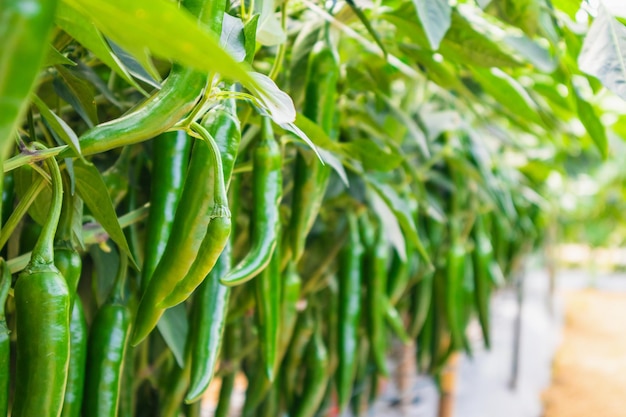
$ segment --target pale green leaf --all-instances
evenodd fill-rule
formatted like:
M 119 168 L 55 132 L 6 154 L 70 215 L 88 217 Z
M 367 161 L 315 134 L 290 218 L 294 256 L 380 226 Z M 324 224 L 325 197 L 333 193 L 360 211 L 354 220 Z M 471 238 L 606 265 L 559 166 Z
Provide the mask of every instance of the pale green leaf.
M 62 0 L 86 16 L 107 36 L 122 47 L 135 55 L 139 51 L 147 49 L 157 56 L 175 61 L 185 66 L 208 72 L 216 72 L 242 83 L 248 87 L 254 87 L 256 84 L 243 65 L 236 62 L 231 55 L 219 46 L 219 40 L 216 35 L 199 26 L 195 18 L 184 9 L 179 9 L 175 3 L 165 0 L 81 0 Z
M 610 90 L 626 101 L 626 27 L 617 21 L 604 7 L 600 6 L 598 10 L 598 14 L 585 38 L 582 50 L 579 56 L 578 61 L 581 70 L 598 78 L 606 88 Z
M 579 118 L 595 144 L 603 158 L 606 158 L 608 154 L 608 141 L 605 128 L 604 126 L 598 117 L 592 105 L 582 97 L 576 87 L 572 86 L 577 107 L 577 113 Z
M 49 109 L 47 105 L 37 96 L 33 96 L 32 100 L 39 111 L 50 127 L 61 140 L 65 144 L 69 145 L 77 155 L 81 155 L 79 140 L 76 134 L 67 123 Z
M 448 0 L 413 0 L 418 16 L 430 45 L 433 50 L 437 50 L 440 44 L 451 24 L 451 9 Z
M 172 352 L 179 366 L 184 368 L 185 344 L 187 339 L 188 327 L 188 323 L 185 305 L 181 303 L 171 308 L 167 309 L 158 321 L 157 326 L 167 345 Z

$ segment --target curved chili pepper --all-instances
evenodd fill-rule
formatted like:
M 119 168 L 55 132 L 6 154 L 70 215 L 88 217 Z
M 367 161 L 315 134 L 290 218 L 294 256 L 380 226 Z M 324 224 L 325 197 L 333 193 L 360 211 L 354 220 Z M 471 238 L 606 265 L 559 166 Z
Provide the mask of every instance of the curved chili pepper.
M 342 413 L 350 400 L 356 369 L 357 331 L 361 313 L 361 298 L 362 262 L 364 250 L 360 240 L 357 220 L 354 214 L 348 213 L 349 234 L 348 242 L 340 254 L 339 259 L 338 279 L 339 285 L 339 315 L 338 336 L 339 360 L 337 372 L 337 388 L 339 409 Z
M 302 255 L 307 236 L 318 214 L 325 192 L 330 174 L 330 168 L 319 161 L 311 151 L 304 151 L 296 157 L 294 176 L 294 184 L 290 224 L 292 259 L 298 261 Z M 337 97 L 337 84 L 339 77 L 339 65 L 337 55 L 325 42 L 320 42 L 314 48 L 309 59 L 306 93 L 303 111 L 304 115 L 318 124 L 329 136 L 335 136 L 335 112 Z
M 132 344 L 135 345 L 145 338 L 154 327 L 165 310 L 187 299 L 202 281 L 213 267 L 226 244 L 230 234 L 231 222 L 227 202 L 222 165 L 219 150 L 210 134 L 201 126 L 194 123 L 194 129 L 204 138 L 195 144 L 199 149 L 208 148 L 208 155 L 212 160 L 212 173 L 213 181 L 208 181 L 212 187 L 208 199 L 213 202 L 206 229 L 190 230 L 189 223 L 194 224 L 198 219 L 188 218 L 193 214 L 183 210 L 190 202 L 186 199 L 187 183 L 181 199 L 180 216 L 176 216 L 172 233 L 165 251 L 139 304 Z M 188 179 L 190 183 L 199 182 L 201 178 L 194 178 L 199 173 L 190 171 L 198 161 L 192 159 Z M 168 259 L 170 249 L 176 253 L 188 249 L 190 253 L 177 259 Z M 180 236 L 181 229 L 194 233 L 204 233 L 204 237 L 200 240 L 195 236 Z M 177 219 L 184 224 L 177 230 Z M 200 194 L 198 197 L 205 199 L 208 197 Z M 196 206 L 193 201 L 189 206 Z M 191 192 L 197 193 L 198 189 Z
M 9 398 L 10 361 L 10 338 L 5 316 L 5 306 L 7 298 L 11 285 L 11 275 L 10 270 L 4 259 L 0 258 L 0 415 L 6 416 L 8 412 Z
M 188 165 L 191 142 L 185 131 L 165 132 L 154 140 L 153 164 L 150 203 L 150 210 L 147 223 L 141 283 L 141 292 L 145 291 L 155 269 L 164 251 L 171 232 L 177 208 L 180 200 Z
M 224 346 L 222 358 L 222 362 L 228 362 L 232 367 L 231 371 L 222 378 L 219 400 L 215 412 L 215 417 L 226 417 L 229 415 L 230 403 L 234 386 L 236 373 L 239 371 L 239 362 L 234 359 L 241 348 L 240 327 L 241 323 L 236 322 L 226 326 L 224 337 Z
M 244 258 L 225 276 L 220 280 L 224 285 L 231 286 L 242 284 L 258 275 L 270 262 L 279 237 L 280 219 L 279 209 L 282 196 L 282 161 L 281 150 L 274 138 L 270 118 L 263 118 L 262 139 L 254 151 L 253 170 L 253 211 L 251 225 L 251 248 Z
M 115 284 L 107 301 L 98 310 L 91 327 L 88 344 L 83 407 L 84 415 L 96 415 L 100 417 L 117 416 L 124 361 L 130 333 L 131 317 L 130 311 L 123 303 L 122 296 L 126 279 L 128 261 L 126 255 L 121 254 L 118 272 Z
M 80 417 L 83 398 L 88 334 L 87 324 L 85 318 L 81 299 L 77 297 L 74 301 L 70 322 L 70 359 L 68 369 L 68 374 L 61 417 Z
M 70 297 L 67 283 L 53 263 L 54 258 L 53 243 L 62 205 L 62 182 L 59 168 L 54 158 L 47 158 L 46 163 L 51 175 L 53 188 L 51 207 L 39 238 L 33 250 L 30 262 L 18 278 L 14 291 L 15 297 L 17 340 L 16 388 L 12 413 L 13 417 L 56 416 L 61 413 L 70 354 Z

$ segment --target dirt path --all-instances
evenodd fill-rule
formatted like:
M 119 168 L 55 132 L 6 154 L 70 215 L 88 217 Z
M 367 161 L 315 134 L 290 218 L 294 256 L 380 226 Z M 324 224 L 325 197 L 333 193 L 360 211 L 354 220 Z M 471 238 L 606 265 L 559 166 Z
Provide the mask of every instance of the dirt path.
M 614 417 L 626 417 L 626 348 L 626 294 L 589 290 L 579 290 L 567 292 L 565 319 L 562 344 L 558 351 L 554 364 L 553 384 L 544 394 L 545 412 L 544 417 L 587 417 L 591 416 Z

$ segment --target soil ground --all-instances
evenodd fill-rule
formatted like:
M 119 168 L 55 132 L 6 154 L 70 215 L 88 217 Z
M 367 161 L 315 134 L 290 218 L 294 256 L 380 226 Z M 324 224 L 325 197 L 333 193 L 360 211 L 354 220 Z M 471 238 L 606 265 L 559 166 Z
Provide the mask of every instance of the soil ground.
M 626 417 L 626 328 L 626 294 L 609 292 L 593 289 L 570 291 L 565 294 L 565 319 L 562 344 L 557 352 L 553 367 L 553 381 L 551 386 L 544 394 L 545 417 L 586 417 L 590 416 L 619 417 Z

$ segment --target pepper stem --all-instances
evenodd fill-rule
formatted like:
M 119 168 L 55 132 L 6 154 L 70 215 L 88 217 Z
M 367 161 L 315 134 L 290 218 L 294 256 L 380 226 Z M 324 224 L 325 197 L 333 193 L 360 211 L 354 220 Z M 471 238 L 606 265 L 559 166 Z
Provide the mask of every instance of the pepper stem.
M 214 190 L 215 194 L 214 198 L 215 208 L 214 206 L 215 217 L 230 216 L 228 209 L 228 202 L 224 179 L 222 163 L 220 151 L 214 139 L 206 129 L 197 122 L 193 122 L 191 126 L 194 132 L 198 134 L 209 146 L 211 151 L 212 159 L 214 166 L 214 179 L 215 177 Z
M 45 162 L 51 175 L 52 191 L 52 198 L 49 212 L 38 239 L 32 252 L 30 264 L 52 264 L 54 261 L 54 253 L 53 249 L 54 239 L 62 208 L 63 193 L 62 180 L 60 170 L 57 162 L 54 157 L 45 159 Z M 33 146 L 41 150 L 48 149 L 42 144 L 34 142 Z

